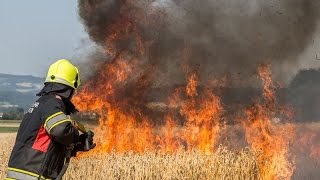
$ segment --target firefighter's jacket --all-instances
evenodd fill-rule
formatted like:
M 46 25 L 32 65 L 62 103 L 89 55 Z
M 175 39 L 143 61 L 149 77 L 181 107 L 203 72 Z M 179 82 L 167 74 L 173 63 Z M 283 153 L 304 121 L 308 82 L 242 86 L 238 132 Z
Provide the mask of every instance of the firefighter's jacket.
M 76 141 L 79 136 L 78 132 L 72 124 L 72 120 L 69 118 L 66 105 L 62 99 L 58 96 L 53 94 L 49 94 L 40 97 L 24 116 L 18 131 L 15 144 L 10 157 L 8 166 L 7 179 L 24 179 L 28 180 L 46 179 L 55 179 L 63 167 L 67 146 Z

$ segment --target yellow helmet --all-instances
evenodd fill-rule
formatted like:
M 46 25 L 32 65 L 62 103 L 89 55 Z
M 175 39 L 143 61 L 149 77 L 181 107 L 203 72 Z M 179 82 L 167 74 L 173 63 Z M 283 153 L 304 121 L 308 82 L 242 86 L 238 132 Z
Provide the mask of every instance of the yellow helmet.
M 45 82 L 51 82 L 64 84 L 75 89 L 76 89 L 79 87 L 80 83 L 80 79 L 79 72 L 76 66 L 75 66 L 68 61 L 70 60 L 62 59 L 54 63 L 50 66 L 48 72 Z

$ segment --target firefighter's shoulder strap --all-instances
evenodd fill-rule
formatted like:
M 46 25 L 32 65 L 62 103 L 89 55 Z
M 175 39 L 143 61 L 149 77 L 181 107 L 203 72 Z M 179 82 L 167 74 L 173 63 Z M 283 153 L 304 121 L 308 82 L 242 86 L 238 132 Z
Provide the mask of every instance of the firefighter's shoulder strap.
M 70 162 L 71 156 L 71 155 L 73 148 L 71 145 L 69 148 L 68 146 L 66 153 L 65 162 L 63 167 L 57 177 L 56 180 L 61 180 L 63 176 L 66 172 L 66 171 L 68 168 Z

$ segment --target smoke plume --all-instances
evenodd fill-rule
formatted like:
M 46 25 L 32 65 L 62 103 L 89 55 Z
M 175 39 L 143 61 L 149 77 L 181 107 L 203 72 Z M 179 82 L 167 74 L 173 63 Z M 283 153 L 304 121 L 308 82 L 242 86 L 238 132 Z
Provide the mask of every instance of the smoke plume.
M 123 50 L 131 52 L 131 56 L 136 56 L 137 47 L 135 43 L 137 34 L 144 43 L 145 53 L 144 58 L 138 57 L 145 63 L 153 66 L 155 70 L 154 84 L 179 84 L 184 79 L 180 64 L 185 63 L 190 67 L 199 71 L 201 79 L 205 81 L 226 75 L 239 75 L 249 81 L 252 74 L 256 74 L 257 66 L 263 62 L 272 62 L 274 75 L 277 80 L 287 80 L 290 72 L 290 68 L 297 68 L 299 56 L 311 41 L 317 28 L 319 2 L 312 0 L 290 0 L 272 1 L 255 0 L 251 1 L 241 0 L 226 0 L 222 1 L 212 0 L 203 0 L 199 1 L 189 0 L 144 0 L 140 1 L 128 0 L 79 0 L 79 14 L 91 39 L 99 46 L 108 50 L 110 43 L 108 39 L 114 32 L 114 28 L 119 28 L 119 32 L 126 35 L 115 44 L 119 52 Z M 99 56 L 99 60 L 112 61 L 112 56 L 106 52 L 104 57 Z M 117 24 L 120 19 L 125 25 Z M 185 53 L 187 58 L 183 59 Z

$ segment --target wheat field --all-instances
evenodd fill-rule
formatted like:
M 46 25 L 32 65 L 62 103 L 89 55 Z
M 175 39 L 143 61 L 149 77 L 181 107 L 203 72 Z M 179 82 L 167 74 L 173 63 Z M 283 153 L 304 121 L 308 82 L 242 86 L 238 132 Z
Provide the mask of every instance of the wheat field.
M 257 154 L 249 149 L 241 151 L 237 153 L 233 153 L 221 147 L 212 155 L 207 155 L 197 151 L 189 152 L 183 152 L 172 155 L 160 153 L 148 152 L 142 154 L 126 153 L 122 153 L 122 154 L 114 152 L 109 154 L 84 156 L 73 158 L 64 179 L 149 179 L 231 179 L 260 179 L 255 158 Z M 0 153 L 0 158 L 1 162 L 0 167 L 0 179 L 4 179 L 6 175 L 7 162 L 14 142 L 15 134 L 2 133 L 0 139 L 1 144 Z

